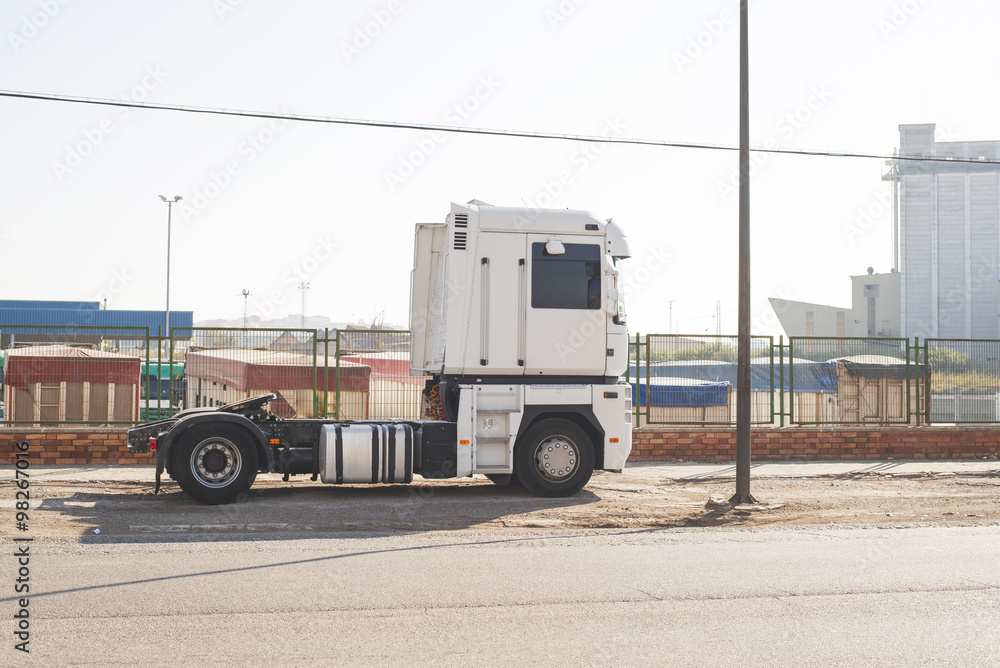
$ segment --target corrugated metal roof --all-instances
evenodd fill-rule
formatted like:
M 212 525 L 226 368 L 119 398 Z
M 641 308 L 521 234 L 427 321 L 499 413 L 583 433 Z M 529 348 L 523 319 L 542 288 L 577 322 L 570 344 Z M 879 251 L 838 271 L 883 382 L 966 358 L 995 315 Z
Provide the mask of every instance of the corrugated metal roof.
M 0 309 L 74 309 L 97 310 L 100 308 L 100 302 L 96 301 L 55 301 L 33 300 L 4 300 L 0 299 Z
M 37 326 L 59 327 L 63 328 L 57 333 L 72 334 L 95 334 L 95 330 L 84 328 L 95 327 L 109 329 L 129 327 L 148 327 L 151 335 L 155 335 L 161 330 L 165 330 L 165 311 L 94 310 L 90 309 L 27 308 L 0 308 L 0 328 L 3 334 L 31 333 L 36 334 L 57 332 L 47 332 Z M 193 326 L 193 311 L 170 311 L 170 327 L 189 328 Z M 123 330 L 121 334 L 128 333 Z
M 74 346 L 52 345 L 42 345 L 38 346 L 29 346 L 21 348 L 15 348 L 8 351 L 9 358 L 31 357 L 89 359 L 138 359 L 133 356 L 120 354 L 112 352 Z

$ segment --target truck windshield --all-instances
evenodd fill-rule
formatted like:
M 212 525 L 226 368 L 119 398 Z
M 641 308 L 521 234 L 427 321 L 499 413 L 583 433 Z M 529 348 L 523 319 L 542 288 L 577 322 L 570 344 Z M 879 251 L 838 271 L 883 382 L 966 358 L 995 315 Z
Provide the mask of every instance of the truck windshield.
M 169 379 L 153 376 L 148 379 L 149 391 L 152 399 L 171 399 L 171 385 Z M 145 375 L 141 377 L 140 388 L 140 392 L 141 398 L 146 399 L 147 378 Z M 179 379 L 175 379 L 173 388 L 175 391 L 181 388 Z

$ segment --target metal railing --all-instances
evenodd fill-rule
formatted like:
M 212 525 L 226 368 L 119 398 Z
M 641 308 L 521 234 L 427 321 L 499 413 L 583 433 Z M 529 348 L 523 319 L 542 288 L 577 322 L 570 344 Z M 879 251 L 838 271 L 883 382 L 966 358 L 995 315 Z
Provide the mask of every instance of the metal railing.
M 325 414 L 318 400 L 330 380 L 329 365 L 318 357 L 317 331 L 303 329 L 254 329 L 194 327 L 190 328 L 170 328 L 170 360 L 184 361 L 183 408 L 219 406 L 261 394 L 274 393 L 278 397 L 269 404 L 269 410 L 282 417 L 317 417 Z M 175 345 L 180 341 L 186 341 L 186 345 Z
M 912 406 L 920 406 L 920 385 L 917 381 L 922 375 L 923 368 L 913 362 L 910 343 L 903 338 L 790 337 L 788 367 L 789 414 L 791 423 L 812 425 L 827 424 L 909 424 L 913 415 Z
M 9 426 L 132 424 L 164 418 L 186 408 L 217 405 L 268 392 L 278 395 L 268 408 L 280 416 L 343 419 L 417 419 L 423 417 L 426 376 L 409 376 L 410 335 L 408 331 L 339 329 L 334 330 L 174 327 L 166 337 L 142 327 L 48 326 L 0 326 L 0 425 Z M 800 337 L 789 338 L 751 337 L 751 418 L 756 427 L 794 425 L 1000 424 L 1000 340 Z M 636 334 L 630 340 L 628 370 L 623 378 L 633 385 L 634 426 L 673 425 L 733 426 L 736 420 L 736 336 Z
M 54 326 L 5 326 L 0 327 L 2 349 L 0 367 L 0 424 L 9 426 L 28 425 L 36 426 L 72 423 L 95 424 L 133 424 L 144 418 L 142 408 L 153 390 L 148 374 L 143 374 L 150 366 L 150 333 L 147 327 L 105 327 L 86 325 Z
M 936 423 L 1000 423 L 1000 340 L 938 339 L 926 339 L 923 348 L 923 358 L 934 373 L 925 375 L 923 386 L 924 395 L 929 399 L 929 421 Z
M 674 424 L 734 425 L 736 420 L 737 354 L 737 336 L 699 335 L 647 334 L 643 341 L 637 334 L 632 349 L 638 351 L 629 366 L 628 377 L 633 386 L 633 398 L 636 409 L 635 426 Z M 751 421 L 755 424 L 772 424 L 775 412 L 774 347 L 772 337 L 754 335 L 751 339 Z

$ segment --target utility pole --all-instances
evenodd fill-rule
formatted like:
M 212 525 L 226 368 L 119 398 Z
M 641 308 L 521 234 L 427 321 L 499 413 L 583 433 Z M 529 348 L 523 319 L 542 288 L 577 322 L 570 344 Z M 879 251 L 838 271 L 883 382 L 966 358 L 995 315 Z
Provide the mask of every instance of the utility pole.
M 301 322 L 300 329 L 306 329 L 306 305 L 307 291 L 310 287 L 309 282 L 299 282 L 298 287 L 301 292 Z
M 739 108 L 739 205 L 738 336 L 737 382 L 737 451 L 736 490 L 729 503 L 736 505 L 757 502 L 750 492 L 751 436 L 751 407 L 750 398 L 751 384 L 750 361 L 750 241 L 749 214 L 750 210 L 749 109 L 748 44 L 748 0 L 740 0 L 740 85 Z
M 668 300 L 669 310 L 669 320 L 668 331 L 670 334 L 674 334 L 673 327 L 673 304 L 675 300 Z
M 244 300 L 243 328 L 245 331 L 248 327 L 248 298 L 251 294 L 249 290 L 243 288 L 242 293 Z
M 166 263 L 166 294 L 165 317 L 165 327 L 164 336 L 170 337 L 170 303 L 169 299 L 170 289 L 170 257 L 171 235 L 172 204 L 181 200 L 182 196 L 176 195 L 171 200 L 162 195 L 158 197 L 164 202 L 168 204 L 167 250 Z

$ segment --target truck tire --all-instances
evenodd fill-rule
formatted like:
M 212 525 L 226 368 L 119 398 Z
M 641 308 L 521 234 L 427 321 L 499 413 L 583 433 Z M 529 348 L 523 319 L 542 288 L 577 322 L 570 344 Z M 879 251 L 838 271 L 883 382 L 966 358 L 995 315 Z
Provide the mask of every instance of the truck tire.
M 230 503 L 249 490 L 256 477 L 259 462 L 257 450 L 249 435 L 237 426 L 225 424 L 206 424 L 195 426 L 183 434 L 180 441 L 173 449 L 173 466 L 174 476 L 179 485 L 190 497 L 204 504 L 214 505 Z
M 516 477 L 527 490 L 539 496 L 551 498 L 570 496 L 580 491 L 587 483 L 592 475 L 594 464 L 594 449 L 590 439 L 583 429 L 569 420 L 558 418 L 549 418 L 534 424 L 517 442 L 514 454 L 514 468 Z

